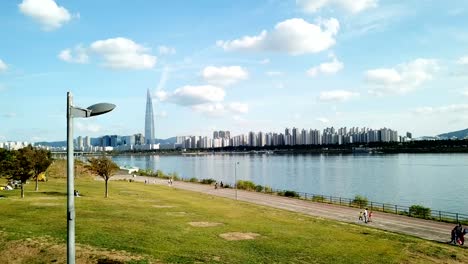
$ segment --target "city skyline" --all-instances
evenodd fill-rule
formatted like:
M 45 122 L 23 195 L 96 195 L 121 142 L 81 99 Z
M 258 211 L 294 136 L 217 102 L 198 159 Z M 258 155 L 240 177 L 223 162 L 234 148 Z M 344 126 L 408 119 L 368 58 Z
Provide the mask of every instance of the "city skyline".
M 145 91 L 149 90 L 153 97 L 154 117 L 157 121 L 156 138 L 193 134 L 207 136 L 214 130 L 229 130 L 233 134 L 264 130 L 279 131 L 291 125 L 321 129 L 332 126 L 391 127 L 398 131 L 411 131 L 415 138 L 468 128 L 468 85 L 468 31 L 465 26 L 468 22 L 468 2 L 457 0 L 446 3 L 439 1 L 400 0 L 392 1 L 377 0 L 355 1 L 274 0 L 225 2 L 142 1 L 137 3 L 125 2 L 113 6 L 109 1 L 34 0 L 30 1 L 16 0 L 0 2 L 0 20 L 2 41 L 0 59 L 0 141 L 59 141 L 65 139 L 66 91 L 73 91 L 75 105 L 85 106 L 100 102 L 112 103 L 119 106 L 104 118 L 75 120 L 75 134 L 96 137 L 101 135 L 145 133 Z

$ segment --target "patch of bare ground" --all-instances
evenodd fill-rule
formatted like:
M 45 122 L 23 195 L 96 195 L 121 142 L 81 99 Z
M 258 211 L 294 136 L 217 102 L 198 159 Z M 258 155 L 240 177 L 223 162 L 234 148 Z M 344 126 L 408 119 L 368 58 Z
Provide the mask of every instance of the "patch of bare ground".
M 185 212 L 167 212 L 166 214 L 170 216 L 184 216 L 188 214 Z
M 260 234 L 248 232 L 249 233 L 235 232 L 228 232 L 230 233 L 225 233 L 218 235 L 222 238 L 229 241 L 246 240 L 251 240 L 255 239 L 260 236 Z
M 30 205 L 41 207 L 41 206 L 46 207 L 59 206 L 59 204 L 57 203 L 33 203 Z
M 66 263 L 66 244 L 53 239 L 49 237 L 30 238 L 19 240 L 7 241 L 0 232 L 0 262 L 5 264 L 22 263 Z M 76 263 L 90 264 L 101 263 L 123 263 L 145 259 L 145 257 L 132 254 L 124 251 L 110 250 L 92 247 L 87 245 L 76 244 Z
M 172 208 L 176 206 L 170 205 L 153 205 L 154 208 Z
M 222 223 L 210 222 L 189 222 L 188 224 L 195 227 L 213 227 L 222 225 Z

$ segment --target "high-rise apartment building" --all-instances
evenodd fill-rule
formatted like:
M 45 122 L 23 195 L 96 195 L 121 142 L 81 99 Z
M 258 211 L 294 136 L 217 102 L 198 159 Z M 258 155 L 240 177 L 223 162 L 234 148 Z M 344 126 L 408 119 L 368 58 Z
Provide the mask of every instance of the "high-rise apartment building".
M 145 139 L 146 139 L 145 143 L 148 144 L 154 144 L 155 136 L 154 120 L 153 109 L 151 94 L 148 88 L 147 95 L 146 109 L 145 120 Z

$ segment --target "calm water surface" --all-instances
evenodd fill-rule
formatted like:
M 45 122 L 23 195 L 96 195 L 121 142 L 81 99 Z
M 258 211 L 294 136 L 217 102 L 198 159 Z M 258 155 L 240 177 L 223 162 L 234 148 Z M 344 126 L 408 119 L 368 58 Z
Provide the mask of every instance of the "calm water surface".
M 420 204 L 438 210 L 464 213 L 468 213 L 468 154 L 406 154 L 384 155 L 367 154 L 359 155 L 286 155 L 251 154 L 218 154 L 214 155 L 188 156 L 177 155 L 171 156 L 160 156 L 156 155 L 146 156 L 133 155 L 112 157 L 120 165 L 128 165 L 142 168 L 159 169 L 165 172 L 176 172 L 184 178 L 212 178 L 230 184 L 234 183 L 235 171 L 235 163 L 239 162 L 236 172 L 237 179 L 253 181 L 257 184 L 266 185 L 276 189 L 282 189 L 352 198 L 357 194 L 364 195 L 373 201 L 391 203 L 402 205 Z

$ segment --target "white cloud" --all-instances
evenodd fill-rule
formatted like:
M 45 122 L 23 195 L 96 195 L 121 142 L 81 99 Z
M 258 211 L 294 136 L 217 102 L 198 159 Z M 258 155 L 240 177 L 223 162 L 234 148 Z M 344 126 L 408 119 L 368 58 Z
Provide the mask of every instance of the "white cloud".
M 162 45 L 158 47 L 159 54 L 162 55 L 171 55 L 176 54 L 176 49 L 172 47 Z
M 269 64 L 270 63 L 270 59 L 266 58 L 258 62 L 261 64 Z
M 0 59 L 0 72 L 6 71 L 8 68 L 7 64 L 5 63 Z
M 331 91 L 327 91 L 321 92 L 319 96 L 319 100 L 325 102 L 343 102 L 359 96 L 359 93 L 343 90 L 335 90 Z
M 79 121 L 75 123 L 75 127 L 77 131 L 77 132 L 86 133 L 97 133 L 102 131 L 102 127 L 99 125 L 93 123 L 87 122 L 83 122 Z
M 324 117 L 318 117 L 320 118 L 316 118 L 316 120 L 324 124 L 329 123 L 329 119 L 328 119 Z
M 457 113 L 468 112 L 468 104 L 451 104 L 451 105 L 435 107 L 422 107 L 416 108 L 412 111 L 415 112 L 413 113 L 426 115 L 438 114 Z
M 400 64 L 393 68 L 383 68 L 368 70 L 365 74 L 367 82 L 372 86 L 369 92 L 376 95 L 395 94 L 404 94 L 414 90 L 426 82 L 433 79 L 434 74 L 438 71 L 439 67 L 437 61 L 432 59 L 422 59 L 420 58 L 403 64 Z
M 174 92 L 170 93 L 163 91 L 157 91 L 156 96 L 159 100 L 171 102 L 179 105 L 186 106 L 197 105 L 201 104 L 210 103 L 222 102 L 225 96 L 225 92 L 222 88 L 210 85 L 192 86 L 188 85 L 177 89 Z
M 462 93 L 460 94 L 466 97 L 468 97 L 468 88 L 463 89 L 460 93 Z
M 457 60 L 457 64 L 464 65 L 468 65 L 468 56 L 464 56 L 462 57 Z
M 226 66 L 220 67 L 208 66 L 203 69 L 202 74 L 203 79 L 208 83 L 217 85 L 226 86 L 231 85 L 239 81 L 248 79 L 249 74 L 245 69 L 239 66 Z
M 305 12 L 310 13 L 314 13 L 326 6 L 336 6 L 339 8 L 351 13 L 358 13 L 367 9 L 374 8 L 378 6 L 378 0 L 296 0 L 296 4 Z
M 90 45 L 90 49 L 103 57 L 105 66 L 117 69 L 149 69 L 155 66 L 157 59 L 156 57 L 148 53 L 148 49 L 130 39 L 120 37 L 96 41 Z
M 307 71 L 307 75 L 313 77 L 317 76 L 319 74 L 334 74 L 338 72 L 343 69 L 344 65 L 341 61 L 340 61 L 333 55 L 331 55 L 332 60 L 331 62 L 321 63 L 320 65 L 313 67 L 308 70 Z
M 156 117 L 162 118 L 166 118 L 167 116 L 167 112 L 165 111 L 160 111 L 162 112 L 157 112 L 156 115 Z
M 297 55 L 320 52 L 326 50 L 335 44 L 335 36 L 338 32 L 340 26 L 338 20 L 334 18 L 319 21 L 317 24 L 312 24 L 300 18 L 292 18 L 278 23 L 270 33 L 264 30 L 258 35 L 254 36 L 245 36 L 239 39 L 227 41 L 217 40 L 217 45 L 227 51 L 236 50 L 247 50 L 268 51 L 285 52 L 291 55 Z
M 265 74 L 268 76 L 272 77 L 275 76 L 282 76 L 283 74 L 283 72 L 277 71 L 267 71 Z
M 200 113 L 213 117 L 220 117 L 224 116 L 228 114 L 233 114 L 238 117 L 239 114 L 244 114 L 248 113 L 249 109 L 248 104 L 244 103 L 237 102 L 225 103 L 209 103 L 194 105 L 192 107 L 193 110 Z
M 67 49 L 63 50 L 59 53 L 58 58 L 66 62 L 73 63 L 84 64 L 88 62 L 89 58 L 86 49 L 81 45 L 77 45 L 73 50 L 71 49 Z
M 54 0 L 23 0 L 18 6 L 21 13 L 31 17 L 42 25 L 43 30 L 50 31 L 61 27 L 64 23 L 68 22 L 71 18 L 71 16 L 67 9 L 61 6 L 58 6 Z

